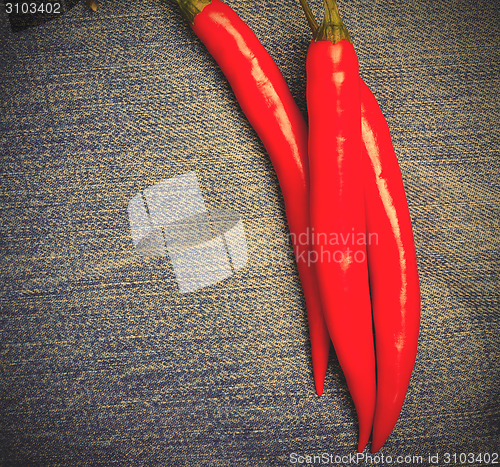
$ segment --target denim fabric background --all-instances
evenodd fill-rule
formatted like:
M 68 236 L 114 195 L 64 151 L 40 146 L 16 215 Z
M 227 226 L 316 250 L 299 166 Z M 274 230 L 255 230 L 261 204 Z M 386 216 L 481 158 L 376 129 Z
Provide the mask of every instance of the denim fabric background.
M 290 452 L 346 454 L 354 452 L 358 432 L 353 406 L 337 361 L 332 355 L 323 398 L 314 394 L 304 302 L 290 248 L 282 197 L 271 165 L 260 141 L 245 119 L 223 75 L 170 0 L 102 1 L 95 15 L 81 3 L 64 16 L 36 28 L 12 34 L 3 7 L 1 15 L 1 180 L 0 465 L 162 464 L 167 465 L 289 465 Z M 375 94 L 388 121 L 404 179 L 413 222 L 421 278 L 422 322 L 418 358 L 401 416 L 383 451 L 386 455 L 424 455 L 448 452 L 494 452 L 499 450 L 499 129 L 499 3 L 493 0 L 405 2 L 401 0 L 343 1 L 339 7 L 357 48 L 361 74 Z M 127 203 L 137 192 L 164 179 L 193 170 L 197 174 L 207 209 L 231 209 L 242 215 L 250 259 L 244 269 L 223 282 L 190 294 L 180 295 L 169 258 L 148 258 L 135 253 L 128 224 Z M 227 0 L 253 30 L 276 61 L 305 115 L 305 60 L 310 34 L 297 0 Z M 322 18 L 321 1 L 312 1 L 314 12 Z

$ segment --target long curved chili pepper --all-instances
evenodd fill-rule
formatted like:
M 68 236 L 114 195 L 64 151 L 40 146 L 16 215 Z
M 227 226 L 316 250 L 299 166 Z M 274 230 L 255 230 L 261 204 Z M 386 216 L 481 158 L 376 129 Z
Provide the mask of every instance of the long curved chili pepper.
M 371 450 L 376 453 L 383 445 L 390 434 L 397 420 L 403 404 L 416 357 L 420 322 L 420 291 L 417 265 L 412 228 L 402 177 L 394 150 L 388 126 L 376 99 L 360 77 L 360 94 L 362 137 L 361 155 L 364 172 L 365 213 L 366 219 L 368 264 L 376 346 L 377 390 Z M 319 28 L 306 1 L 300 0 L 314 35 Z
M 307 129 L 304 119 L 290 92 L 285 80 L 275 63 L 252 31 L 229 6 L 219 0 L 176 0 L 195 33 L 204 44 L 227 78 L 244 113 L 263 143 L 273 164 L 283 195 L 287 217 L 296 256 L 298 270 L 306 302 L 310 335 L 313 370 L 317 394 L 322 395 L 329 353 L 330 341 L 322 313 L 318 290 L 309 254 L 309 243 L 303 237 L 308 237 L 309 217 L 308 194 Z
M 325 19 L 318 29 L 307 53 L 307 101 L 309 124 L 310 215 L 316 269 L 325 320 L 358 415 L 359 427 L 358 451 L 363 450 L 371 433 L 376 393 L 375 359 L 366 252 L 365 221 L 361 156 L 361 123 L 359 78 L 357 57 L 347 31 L 341 20 L 334 0 L 325 0 Z
M 373 94 L 365 83 L 361 81 L 361 104 L 363 145 L 362 154 L 365 171 L 365 192 L 367 231 L 377 233 L 377 241 L 368 242 L 368 262 L 376 347 L 377 379 L 377 394 L 372 439 L 372 452 L 377 452 L 383 445 L 395 426 L 405 398 L 416 357 L 420 322 L 420 289 L 412 226 L 402 178 L 387 123 Z

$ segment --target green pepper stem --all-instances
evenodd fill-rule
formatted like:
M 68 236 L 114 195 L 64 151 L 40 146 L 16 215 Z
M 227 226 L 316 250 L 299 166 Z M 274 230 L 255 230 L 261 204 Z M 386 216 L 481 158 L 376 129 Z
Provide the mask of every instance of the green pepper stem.
M 314 37 L 315 37 L 319 26 L 307 1 L 308 0 L 299 0 L 304 12 L 310 28 Z
M 183 14 L 190 24 L 194 24 L 194 20 L 195 16 L 201 12 L 205 6 L 211 4 L 211 0 L 176 0 Z
M 316 41 L 325 40 L 332 42 L 334 44 L 342 40 L 347 40 L 352 43 L 348 30 L 343 23 L 339 13 L 337 4 L 335 0 L 323 0 L 325 7 L 325 17 L 323 22 L 318 29 L 315 38 Z

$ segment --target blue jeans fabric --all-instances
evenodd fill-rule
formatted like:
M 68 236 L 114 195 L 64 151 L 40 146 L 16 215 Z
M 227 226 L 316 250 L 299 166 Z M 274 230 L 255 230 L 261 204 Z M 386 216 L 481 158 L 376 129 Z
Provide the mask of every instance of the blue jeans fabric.
M 314 392 L 304 301 L 291 251 L 283 203 L 275 173 L 263 147 L 243 115 L 221 71 L 182 18 L 176 3 L 156 0 L 133 2 L 103 0 L 94 15 L 81 3 L 59 19 L 13 34 L 2 9 L 0 38 L 1 82 L 0 121 L 1 167 L 0 228 L 1 268 L 0 361 L 0 465 L 247 465 L 252 466 L 289 465 L 293 455 L 353 454 L 358 431 L 354 409 L 336 357 L 332 354 L 322 398 Z M 338 5 L 358 51 L 360 74 L 375 94 L 388 122 L 403 176 L 414 229 L 422 291 L 422 323 L 417 361 L 401 416 L 382 452 L 387 455 L 422 456 L 427 466 L 429 454 L 439 453 L 439 465 L 445 465 L 444 453 L 490 453 L 499 451 L 499 171 L 499 9 L 498 2 L 363 0 Z M 207 210 L 230 209 L 242 217 L 248 249 L 248 264 L 224 281 L 190 294 L 180 294 L 169 257 L 142 257 L 133 248 L 126 208 L 133 195 L 161 181 L 190 171 L 196 172 Z M 254 31 L 279 66 L 305 116 L 305 59 L 311 35 L 297 0 L 227 1 Z M 321 1 L 310 2 L 318 18 L 323 18 Z

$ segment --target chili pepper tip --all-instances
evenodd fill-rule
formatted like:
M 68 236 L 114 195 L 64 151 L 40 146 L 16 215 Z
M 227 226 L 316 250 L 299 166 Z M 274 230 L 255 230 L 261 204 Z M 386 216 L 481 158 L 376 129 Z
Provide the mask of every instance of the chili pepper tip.
M 315 382 L 315 387 L 318 397 L 321 397 L 324 391 L 324 380 L 322 379 L 317 379 Z
M 379 451 L 382 447 L 384 443 L 382 442 L 383 443 L 378 442 L 376 445 L 372 440 L 371 453 L 375 453 Z

